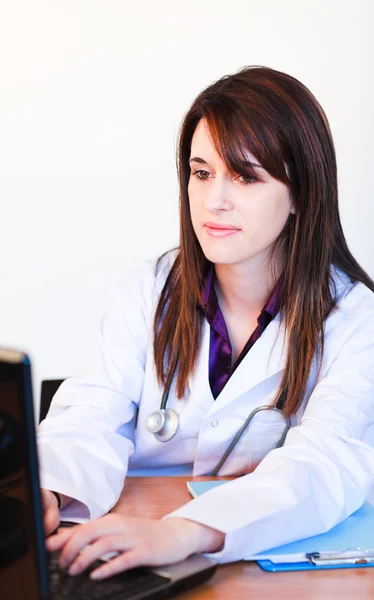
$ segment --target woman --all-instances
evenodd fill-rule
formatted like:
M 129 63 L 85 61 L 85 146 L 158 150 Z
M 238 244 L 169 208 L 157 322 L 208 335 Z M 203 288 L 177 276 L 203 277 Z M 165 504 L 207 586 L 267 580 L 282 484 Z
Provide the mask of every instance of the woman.
M 373 425 L 374 417 L 374 284 L 352 256 L 344 238 L 338 212 L 337 179 L 334 148 L 326 116 L 313 95 L 296 79 L 265 67 L 251 67 L 217 81 L 200 94 L 184 118 L 180 134 L 178 164 L 180 187 L 180 248 L 130 275 L 118 293 L 102 325 L 97 363 L 85 378 L 66 381 L 55 396 L 48 418 L 41 424 L 39 440 L 46 529 L 50 532 L 59 523 L 58 501 L 64 518 L 78 521 L 102 516 L 117 502 L 128 467 L 191 465 L 195 474 L 244 475 L 190 502 L 160 522 L 112 514 L 48 538 L 49 549 L 63 548 L 60 564 L 75 575 L 106 551 L 118 551 L 120 555 L 91 574 L 96 579 L 142 564 L 161 564 L 179 560 L 194 552 L 210 552 L 220 562 L 234 561 L 281 544 L 324 532 L 359 508 L 369 493 L 374 477 Z M 160 408 L 161 397 L 169 412 L 151 414 Z

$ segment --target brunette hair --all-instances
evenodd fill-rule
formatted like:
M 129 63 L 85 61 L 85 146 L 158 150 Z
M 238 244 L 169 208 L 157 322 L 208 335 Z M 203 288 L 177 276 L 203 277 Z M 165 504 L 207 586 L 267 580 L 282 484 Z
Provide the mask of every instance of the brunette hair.
M 200 119 L 206 120 L 215 148 L 230 172 L 256 179 L 256 173 L 250 165 L 243 167 L 246 152 L 250 152 L 271 176 L 289 186 L 296 213 L 291 214 L 273 249 L 280 247 L 285 254 L 284 284 L 280 300 L 281 315 L 286 327 L 287 355 L 283 377 L 274 400 L 274 406 L 283 392 L 287 394 L 283 410 L 286 416 L 294 415 L 303 400 L 313 359 L 317 356 L 321 365 L 324 346 L 324 321 L 336 305 L 336 292 L 330 266 L 334 266 L 346 273 L 352 282 L 362 282 L 374 292 L 374 283 L 353 257 L 345 241 L 338 210 L 337 171 L 333 140 L 325 113 L 311 92 L 294 77 L 266 67 L 256 66 L 245 68 L 232 75 L 225 76 L 200 93 L 185 116 L 180 129 L 177 162 L 180 191 L 180 247 L 158 302 L 154 320 L 154 355 L 158 381 L 168 387 L 177 371 L 176 392 L 179 399 L 183 396 L 188 376 L 194 371 L 199 349 L 202 317 L 198 308 L 209 262 L 204 255 L 193 229 L 189 207 L 188 186 L 190 171 L 189 162 L 192 136 Z

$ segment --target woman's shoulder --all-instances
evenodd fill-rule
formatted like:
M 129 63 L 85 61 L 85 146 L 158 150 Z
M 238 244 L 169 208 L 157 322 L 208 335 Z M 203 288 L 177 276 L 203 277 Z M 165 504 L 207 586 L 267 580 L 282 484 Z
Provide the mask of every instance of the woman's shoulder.
M 374 322 L 374 292 L 363 283 L 356 281 L 352 281 L 348 275 L 343 271 L 335 266 L 331 266 L 331 270 L 333 286 L 333 295 L 336 299 L 337 307 L 341 310 L 346 311 L 347 315 L 352 315 L 355 313 L 362 318 L 370 318 Z
M 126 270 L 120 278 L 116 287 L 117 291 L 122 297 L 123 302 L 129 306 L 132 300 L 142 306 L 143 308 L 150 307 L 156 302 L 162 290 L 172 266 L 178 254 L 178 250 L 176 249 L 165 253 L 160 257 L 143 261 L 139 264 Z
M 168 251 L 162 255 L 156 260 L 152 261 L 152 268 L 154 269 L 155 283 L 155 288 L 156 292 L 161 293 L 167 278 L 172 267 L 179 253 L 179 249 L 177 248 Z

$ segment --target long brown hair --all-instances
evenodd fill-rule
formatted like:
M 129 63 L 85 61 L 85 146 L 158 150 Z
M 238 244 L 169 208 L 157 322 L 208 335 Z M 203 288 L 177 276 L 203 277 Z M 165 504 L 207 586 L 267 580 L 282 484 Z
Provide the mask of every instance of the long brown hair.
M 272 251 L 281 246 L 285 259 L 284 284 L 280 300 L 281 315 L 286 327 L 287 355 L 283 377 L 274 400 L 275 405 L 283 392 L 287 392 L 283 412 L 288 416 L 295 413 L 303 400 L 313 359 L 317 356 L 321 365 L 324 346 L 324 321 L 336 305 L 336 292 L 330 266 L 334 265 L 346 273 L 352 282 L 362 282 L 374 292 L 374 283 L 350 253 L 342 229 L 338 208 L 337 175 L 335 152 L 330 129 L 325 113 L 311 92 L 295 78 L 270 68 L 254 66 L 242 69 L 238 73 L 222 78 L 200 93 L 185 116 L 180 129 L 177 162 L 180 191 L 180 248 L 158 302 L 154 322 L 154 355 L 158 380 L 167 387 L 177 371 L 176 392 L 179 399 L 183 396 L 188 376 L 193 372 L 199 351 L 202 316 L 197 309 L 209 263 L 203 253 L 192 226 L 188 199 L 189 163 L 192 136 L 200 119 L 205 118 L 217 151 L 230 172 L 245 176 L 257 177 L 251 166 L 243 168 L 245 153 L 249 151 L 271 176 L 289 186 L 297 214 L 291 214 Z

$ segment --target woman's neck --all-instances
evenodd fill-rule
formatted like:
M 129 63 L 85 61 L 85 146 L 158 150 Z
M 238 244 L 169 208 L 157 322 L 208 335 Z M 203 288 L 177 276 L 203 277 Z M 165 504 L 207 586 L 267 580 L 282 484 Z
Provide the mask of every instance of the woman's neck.
M 272 269 L 264 261 L 258 262 L 253 261 L 250 263 L 242 263 L 233 265 L 215 264 L 216 280 L 215 287 L 220 306 L 230 312 L 234 312 L 238 314 L 247 314 L 254 313 L 259 314 L 266 303 L 278 280 L 283 270 L 283 266 L 279 260 Z

